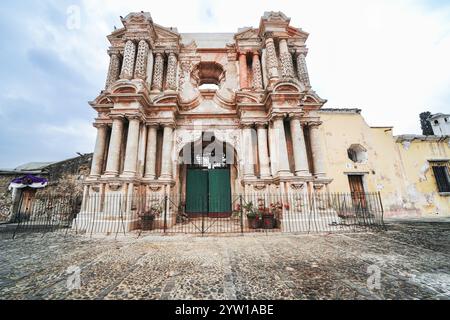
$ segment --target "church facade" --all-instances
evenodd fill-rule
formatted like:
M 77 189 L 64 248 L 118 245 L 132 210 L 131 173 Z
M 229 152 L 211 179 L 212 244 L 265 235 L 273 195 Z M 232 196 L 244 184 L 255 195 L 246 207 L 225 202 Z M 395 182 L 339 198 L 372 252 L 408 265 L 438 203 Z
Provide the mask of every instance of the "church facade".
M 85 182 L 83 208 L 79 219 L 89 218 L 90 199 L 100 199 L 99 207 L 106 210 L 110 195 L 123 195 L 129 201 L 122 203 L 127 213 L 127 221 L 132 221 L 136 214 L 132 199 L 137 196 L 147 197 L 169 195 L 184 203 L 191 212 L 211 211 L 220 214 L 232 211 L 229 199 L 236 194 L 281 194 L 295 192 L 309 194 L 324 192 L 382 192 L 396 187 L 389 174 L 397 175 L 388 164 L 384 173 L 370 168 L 372 161 L 387 162 L 380 154 L 385 142 L 395 149 L 398 144 L 389 128 L 376 129 L 362 126 L 348 128 L 345 122 L 333 121 L 343 116 L 359 123 L 365 122 L 358 111 L 323 109 L 325 101 L 311 87 L 306 61 L 308 33 L 290 25 L 290 19 L 280 12 L 266 12 L 257 28 L 242 28 L 237 33 L 199 34 L 179 33 L 177 29 L 164 27 L 154 23 L 149 13 L 130 13 L 122 20 L 123 26 L 107 37 L 112 45 L 109 49 L 110 63 L 105 89 L 90 104 L 98 114 L 94 124 L 98 131 L 91 172 Z M 373 140 L 360 141 L 358 130 L 379 131 L 382 142 L 372 145 Z M 388 195 L 388 208 L 399 209 L 409 196 L 400 192 L 394 196 Z M 448 138 L 438 141 L 442 161 L 450 157 Z M 217 199 L 215 207 L 205 209 L 195 200 L 204 197 Z M 344 138 L 346 129 L 355 134 L 356 139 Z M 441 211 L 448 214 L 449 208 L 446 197 Z M 400 151 L 392 151 L 396 157 L 392 162 L 402 161 L 397 156 Z M 380 181 L 371 176 L 383 176 Z

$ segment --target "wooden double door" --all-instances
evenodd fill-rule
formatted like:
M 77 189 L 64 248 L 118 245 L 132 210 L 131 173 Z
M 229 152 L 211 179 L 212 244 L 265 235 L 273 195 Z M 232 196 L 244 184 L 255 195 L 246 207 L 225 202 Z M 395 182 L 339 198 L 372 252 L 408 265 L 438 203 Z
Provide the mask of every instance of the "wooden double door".
M 208 215 L 208 217 L 228 217 L 232 215 L 231 182 L 230 169 L 228 168 L 207 169 L 201 168 L 188 168 L 187 172 L 186 187 L 186 213 L 191 216 Z

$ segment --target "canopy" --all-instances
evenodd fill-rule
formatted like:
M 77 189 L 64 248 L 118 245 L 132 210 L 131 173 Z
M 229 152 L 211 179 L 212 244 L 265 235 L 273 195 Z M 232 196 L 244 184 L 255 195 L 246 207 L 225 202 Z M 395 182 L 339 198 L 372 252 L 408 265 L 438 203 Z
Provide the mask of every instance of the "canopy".
M 14 189 L 20 189 L 28 187 L 31 188 L 36 189 L 45 188 L 48 184 L 48 180 L 44 178 L 37 177 L 32 175 L 26 175 L 26 176 L 19 178 L 14 179 L 10 184 L 8 188 L 9 190 Z

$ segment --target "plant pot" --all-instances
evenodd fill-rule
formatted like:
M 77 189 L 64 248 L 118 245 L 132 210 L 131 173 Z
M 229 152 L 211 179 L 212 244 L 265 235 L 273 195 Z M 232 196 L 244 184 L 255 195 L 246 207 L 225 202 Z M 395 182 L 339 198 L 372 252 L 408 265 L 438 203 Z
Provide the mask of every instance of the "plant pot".
M 247 220 L 248 218 L 248 225 L 250 229 L 259 229 L 260 227 L 260 219 L 257 217 L 251 217 L 253 218 L 248 217 Z
M 141 224 L 142 230 L 147 231 L 153 230 L 154 222 L 154 217 L 152 216 L 147 216 L 149 217 L 143 216 L 145 217 L 141 217 Z
M 275 227 L 275 220 L 274 215 L 270 214 L 271 215 L 263 215 L 263 228 L 266 229 L 274 229 Z

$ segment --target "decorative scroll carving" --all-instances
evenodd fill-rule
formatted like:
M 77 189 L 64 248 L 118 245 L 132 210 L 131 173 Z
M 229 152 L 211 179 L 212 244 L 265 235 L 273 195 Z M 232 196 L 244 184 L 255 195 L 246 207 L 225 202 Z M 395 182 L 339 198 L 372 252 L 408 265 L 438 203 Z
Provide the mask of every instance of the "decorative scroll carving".
M 133 78 L 134 64 L 135 61 L 136 47 L 133 41 L 129 40 L 125 45 L 123 62 L 121 75 L 120 78 L 123 79 L 129 79 L 129 80 Z
M 135 78 L 145 80 L 147 75 L 146 74 L 149 47 L 148 43 L 144 40 L 141 40 L 139 43 L 137 56 L 135 70 Z
M 261 68 L 261 64 L 260 59 L 258 53 L 254 53 L 253 58 L 252 68 L 253 74 L 253 85 L 254 89 L 262 89 L 263 87 L 263 82 Z
M 119 79 L 120 75 L 120 57 L 118 53 L 112 53 L 111 55 L 109 68 L 108 72 L 108 76 L 106 82 L 105 88 L 107 89 L 111 86 Z
M 168 58 L 167 81 L 167 88 L 170 90 L 176 90 L 177 88 L 177 84 L 176 80 L 177 74 L 177 65 L 178 61 L 176 56 L 174 52 L 170 53 Z
M 161 53 L 156 53 L 156 57 L 155 61 L 154 72 L 152 90 L 154 90 L 161 91 L 162 89 L 164 65 L 164 59 Z
M 112 191 L 117 191 L 121 189 L 122 185 L 123 184 L 117 183 L 109 183 L 109 189 Z
M 304 53 L 300 53 L 297 57 L 297 64 L 298 76 L 300 81 L 305 87 L 310 88 L 310 81 L 306 62 L 305 55 Z

